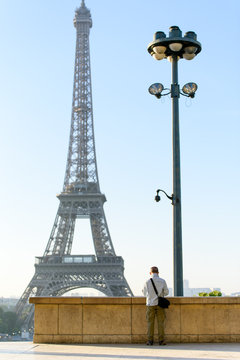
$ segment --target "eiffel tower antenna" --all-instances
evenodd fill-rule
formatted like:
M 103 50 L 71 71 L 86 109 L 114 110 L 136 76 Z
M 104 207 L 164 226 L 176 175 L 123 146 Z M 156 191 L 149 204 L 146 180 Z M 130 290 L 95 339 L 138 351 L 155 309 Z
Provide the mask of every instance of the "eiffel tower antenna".
M 71 125 L 66 169 L 63 188 L 62 192 L 57 196 L 60 202 L 52 230 L 46 248 L 42 257 L 36 257 L 35 274 L 18 302 L 16 308 L 18 316 L 25 319 L 25 326 L 31 327 L 33 320 L 33 309 L 28 303 L 29 296 L 60 296 L 68 291 L 78 288 L 87 287 L 94 288 L 102 292 L 107 296 L 134 296 L 124 276 L 124 262 L 121 256 L 116 256 L 105 217 L 103 205 L 106 200 L 105 195 L 101 194 L 98 177 L 94 136 L 93 119 L 89 41 L 89 34 L 92 23 L 90 11 L 86 8 L 84 0 L 82 0 L 81 6 L 75 10 L 74 24 L 76 31 L 76 47 L 73 92 Z M 95 251 L 95 255 L 71 255 L 76 219 L 89 218 Z

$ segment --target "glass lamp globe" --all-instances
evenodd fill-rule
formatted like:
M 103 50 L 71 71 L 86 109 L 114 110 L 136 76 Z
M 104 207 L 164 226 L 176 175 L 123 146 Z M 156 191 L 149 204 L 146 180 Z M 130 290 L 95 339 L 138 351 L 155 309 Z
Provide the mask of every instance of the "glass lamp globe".
M 155 46 L 153 49 L 155 53 L 159 54 L 163 54 L 166 50 L 166 47 L 164 46 Z
M 169 47 L 172 51 L 177 52 L 181 50 L 183 45 L 180 43 L 171 43 L 169 46 Z
M 184 59 L 188 60 L 192 60 L 196 55 L 194 53 L 188 54 L 190 53 L 184 53 L 183 56 Z
M 167 57 L 167 60 L 170 62 L 172 62 L 173 58 L 172 60 L 172 55 L 171 55 Z M 181 59 L 180 58 L 180 56 L 177 56 L 177 60 Z
M 184 48 L 184 50 L 186 54 L 192 54 L 196 52 L 197 48 L 194 46 L 188 46 Z
M 164 88 L 164 86 L 160 83 L 155 83 L 151 85 L 148 90 L 151 95 L 160 95 Z
M 153 53 L 153 55 L 152 55 L 155 60 L 162 60 L 165 56 L 165 54 L 163 53 Z
M 198 87 L 196 83 L 191 82 L 186 84 L 185 84 L 182 89 L 182 90 L 185 94 L 190 95 L 188 96 L 194 95 L 197 90 Z

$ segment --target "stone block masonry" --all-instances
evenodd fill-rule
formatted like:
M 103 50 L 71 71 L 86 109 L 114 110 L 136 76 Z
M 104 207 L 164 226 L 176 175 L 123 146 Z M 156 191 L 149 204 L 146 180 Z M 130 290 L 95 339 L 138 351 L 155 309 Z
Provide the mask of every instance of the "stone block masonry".
M 34 343 L 62 343 L 77 344 L 106 343 L 145 343 L 147 339 L 146 330 L 147 331 L 145 298 L 141 297 L 32 297 L 29 302 L 35 304 L 35 320 Z M 191 298 L 181 297 L 170 297 L 171 306 L 166 311 L 166 322 L 165 327 L 166 341 L 174 343 L 219 342 L 240 342 L 240 297 L 195 297 Z

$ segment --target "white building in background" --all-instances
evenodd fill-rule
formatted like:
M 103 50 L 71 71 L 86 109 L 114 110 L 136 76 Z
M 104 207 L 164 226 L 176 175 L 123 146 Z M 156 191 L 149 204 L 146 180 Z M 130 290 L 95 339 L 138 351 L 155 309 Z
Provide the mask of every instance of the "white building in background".
M 189 285 L 189 280 L 184 280 L 184 296 L 188 297 L 197 296 L 198 296 L 198 294 L 202 292 L 209 293 L 216 290 L 218 291 L 222 291 L 221 290 L 220 288 L 190 288 Z
M 182 281 L 184 282 L 184 295 L 185 297 L 189 297 L 198 296 L 199 293 L 204 292 L 209 293 L 215 290 L 220 291 L 222 290 L 219 288 L 190 288 L 189 285 L 189 280 L 185 279 L 187 280 Z M 169 296 L 173 296 L 173 289 L 171 288 L 169 288 Z M 239 294 L 240 296 L 240 293 Z

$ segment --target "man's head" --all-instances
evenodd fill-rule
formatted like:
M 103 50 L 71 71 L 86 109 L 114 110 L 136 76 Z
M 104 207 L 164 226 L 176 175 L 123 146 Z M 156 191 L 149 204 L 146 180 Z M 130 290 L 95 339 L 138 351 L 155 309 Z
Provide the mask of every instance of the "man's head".
M 150 274 L 158 274 L 159 272 L 158 267 L 154 266 L 150 268 Z

